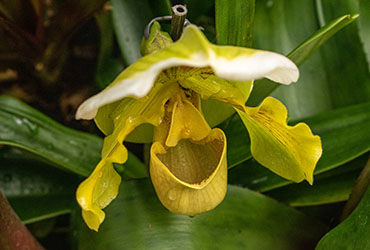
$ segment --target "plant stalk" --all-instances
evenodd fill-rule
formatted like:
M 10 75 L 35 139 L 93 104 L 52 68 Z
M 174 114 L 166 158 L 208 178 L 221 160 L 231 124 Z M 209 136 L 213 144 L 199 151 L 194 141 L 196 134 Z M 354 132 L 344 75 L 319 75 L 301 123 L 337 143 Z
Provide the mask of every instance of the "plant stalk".
M 0 249 L 9 250 L 45 250 L 37 241 L 20 220 L 14 211 L 11 207 L 7 200 L 0 190 Z
M 365 166 L 361 172 L 357 180 L 356 181 L 351 194 L 344 208 L 342 213 L 341 220 L 342 221 L 348 217 L 357 206 L 360 201 L 368 188 L 370 183 L 370 157 Z
M 187 8 L 183 5 L 176 5 L 172 7 L 172 14 L 171 29 L 170 34 L 173 40 L 176 41 L 179 39 L 182 33 L 186 17 L 187 13 Z

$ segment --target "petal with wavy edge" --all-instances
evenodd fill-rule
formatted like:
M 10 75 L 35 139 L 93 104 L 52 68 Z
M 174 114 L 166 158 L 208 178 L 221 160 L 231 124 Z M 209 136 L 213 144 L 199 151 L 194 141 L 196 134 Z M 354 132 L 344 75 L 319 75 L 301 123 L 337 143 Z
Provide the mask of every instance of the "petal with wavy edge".
M 76 119 L 91 119 L 95 117 L 99 108 L 105 105 L 119 100 L 128 96 L 135 96 L 140 98 L 146 95 L 152 87 L 158 75 L 165 69 L 180 66 L 186 66 L 200 68 L 207 67 L 211 67 L 217 76 L 228 80 L 245 81 L 250 81 L 264 77 L 284 84 L 288 84 L 297 80 L 299 76 L 299 72 L 295 64 L 285 57 L 276 53 L 245 48 L 226 46 L 218 46 L 210 44 L 203 34 L 196 26 L 190 25 L 184 31 L 180 39 L 175 43 L 161 50 L 145 56 L 130 66 L 125 70 L 115 79 L 113 83 L 101 92 L 85 101 L 78 109 L 76 115 Z
M 90 176 L 80 184 L 77 190 L 76 195 L 77 200 L 82 209 L 82 214 L 85 221 L 89 228 L 98 231 L 99 226 L 103 221 L 105 217 L 105 214 L 102 209 L 104 208 L 117 196 L 120 182 L 121 182 L 121 178 L 119 174 L 115 171 L 111 162 L 103 158 Z
M 98 111 L 100 115 L 96 119 L 103 119 L 101 123 L 97 122 L 98 125 L 103 126 L 106 131 L 110 129 L 111 134 L 105 138 L 102 151 L 102 159 L 93 172 L 85 181 L 81 183 L 77 191 L 77 200 L 83 210 L 83 217 L 89 228 L 93 229 L 97 231 L 99 226 L 103 221 L 105 216 L 102 208 L 106 207 L 117 195 L 120 177 L 113 168 L 112 163 L 124 163 L 127 159 L 127 150 L 123 145 L 123 141 L 128 134 L 136 127 L 143 123 L 150 123 L 158 126 L 164 114 L 164 104 L 169 98 L 180 90 L 177 84 L 169 83 L 164 85 L 158 84 L 153 88 L 147 96 L 141 99 L 128 98 L 112 105 L 107 105 Z M 109 119 L 111 124 L 107 123 L 104 119 Z
M 169 83 L 163 84 L 157 83 L 147 96 L 139 99 L 131 98 L 127 98 L 121 101 L 112 112 L 109 108 L 107 114 L 104 109 L 107 105 L 100 110 L 96 120 L 98 125 L 105 123 L 109 120 L 113 122 L 113 131 L 105 138 L 102 153 L 102 157 L 110 157 L 112 153 L 121 155 L 125 155 L 127 160 L 127 152 L 118 152 L 115 148 L 119 147 L 128 135 L 137 127 L 142 124 L 147 123 L 158 126 L 163 118 L 164 114 L 164 105 L 170 97 L 174 96 L 175 94 L 179 92 L 179 86 L 175 83 Z M 109 117 L 109 119 L 105 119 L 105 117 Z M 113 162 L 121 162 L 113 160 Z
M 218 77 L 230 80 L 241 81 L 247 81 L 256 80 L 264 77 L 276 82 L 288 85 L 289 84 L 298 80 L 299 76 L 299 71 L 296 65 L 289 59 L 284 56 L 277 53 L 246 48 L 242 48 L 230 46 L 221 46 L 211 45 L 212 49 L 209 57 L 210 59 L 210 65 Z
M 160 142 L 155 142 L 151 148 L 151 154 L 150 175 L 157 194 L 163 205 L 172 212 L 191 216 L 211 210 L 215 207 L 223 200 L 226 193 L 227 185 L 226 139 L 224 133 L 219 129 L 213 129 L 205 139 L 197 142 L 190 140 L 181 140 L 175 147 L 171 147 L 166 150 Z
M 322 153 L 321 141 L 319 136 L 314 136 L 308 126 L 302 122 L 293 127 L 286 124 L 287 116 L 287 111 L 284 105 L 277 100 L 271 97 L 267 97 L 259 107 L 252 108 L 246 107 L 244 112 L 236 109 L 249 132 L 251 139 L 251 151 L 254 158 L 261 164 L 277 174 L 292 181 L 299 182 L 305 179 L 311 184 L 313 183 L 313 175 L 314 169 Z

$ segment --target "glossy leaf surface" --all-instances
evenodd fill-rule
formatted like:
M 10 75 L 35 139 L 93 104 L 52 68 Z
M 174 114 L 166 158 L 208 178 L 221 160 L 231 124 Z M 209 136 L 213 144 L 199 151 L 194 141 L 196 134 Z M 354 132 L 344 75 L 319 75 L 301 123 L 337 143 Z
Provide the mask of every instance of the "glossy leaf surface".
M 24 149 L 37 155 L 58 167 L 82 176 L 87 176 L 100 159 L 100 152 L 102 144 L 102 139 L 96 136 L 90 134 L 77 131 L 66 127 L 56 122 L 38 111 L 23 103 L 11 97 L 1 96 L 0 101 L 0 143 L 15 146 Z M 140 161 L 134 155 L 130 154 L 129 161 L 124 165 L 132 169 L 128 172 L 137 173 L 139 178 L 145 176 L 145 169 Z
M 267 195 L 292 206 L 308 206 L 319 205 L 343 201 L 347 200 L 352 191 L 355 182 L 359 175 L 361 170 L 365 165 L 368 158 L 368 154 L 367 154 L 354 160 L 336 169 L 315 176 L 315 181 L 313 186 L 307 185 L 306 183 L 292 184 L 271 191 L 266 193 Z
M 78 237 L 78 249 L 108 249 L 112 250 L 121 249 L 123 244 L 127 249 L 172 249 L 176 248 L 185 249 L 213 249 L 217 248 L 224 249 L 298 249 L 313 246 L 318 239 L 326 229 L 322 224 L 290 208 L 284 206 L 275 201 L 257 193 L 241 188 L 230 186 L 225 201 L 215 209 L 207 213 L 191 217 L 172 214 L 161 205 L 149 181 L 140 180 L 122 183 L 119 197 L 106 209 L 107 217 L 98 234 L 88 230 L 85 225 L 79 222 Z
M 359 0 L 359 12 L 360 16 L 358 24 L 360 38 L 366 54 L 367 62 L 369 70 L 370 70 L 370 2 L 366 0 Z
M 54 168 L 43 162 L 33 159 L 23 151 L 17 150 L 4 150 L 3 148 L 0 159 L 0 186 L 3 193 L 6 197 L 17 214 L 24 223 L 29 223 L 56 216 L 62 214 L 70 212 L 75 201 L 75 190 L 80 180 L 78 177 L 61 171 Z
M 355 25 L 351 25 L 328 42 L 329 45 L 324 46 L 315 54 L 300 68 L 301 74 L 300 80 L 292 86 L 279 88 L 273 95 L 287 105 L 290 116 L 295 119 L 299 119 L 332 109 L 369 100 L 369 90 L 366 77 L 368 73 L 363 70 L 363 57 Z M 298 64 L 341 28 L 352 22 L 356 14 L 351 6 L 343 7 L 342 3 L 338 4 L 338 9 L 334 4 L 330 7 L 324 6 L 326 24 L 320 31 L 316 31 L 319 27 L 316 18 L 316 7 L 313 1 L 281 1 L 277 2 L 261 1 L 257 3 L 255 28 L 261 32 L 255 38 L 255 46 L 261 47 L 287 54 L 292 51 L 291 55 Z M 248 104 L 253 105 L 257 104 L 275 88 L 264 80 L 256 83 Z M 341 72 L 343 65 L 347 65 L 344 70 L 359 71 L 352 79 L 346 78 L 352 75 L 349 71 L 345 74 Z M 350 81 L 358 87 L 355 92 L 348 90 Z M 315 33 L 308 39 L 302 43 L 310 33 Z M 300 42 L 301 46 L 297 50 L 293 50 Z M 286 13 L 285 18 L 280 18 L 282 12 Z M 348 59 L 354 63 L 349 64 L 345 63 Z M 353 16 L 342 16 L 349 13 Z
M 345 249 L 358 250 L 369 249 L 370 245 L 369 237 L 370 233 L 370 218 L 369 214 L 370 202 L 370 187 L 368 189 L 358 206 L 349 217 L 336 227 L 323 237 L 316 248 L 317 250 L 336 249 Z
M 359 39 L 357 26 L 353 23 L 340 32 L 322 47 L 316 57 L 304 64 L 301 70 L 302 76 L 300 81 L 291 88 L 280 88 L 272 94 L 277 97 L 286 104 L 292 119 L 299 119 L 304 118 L 329 110 L 369 101 L 370 99 L 370 76 L 368 70 L 364 53 Z M 322 1 L 323 5 L 322 11 L 326 24 L 338 16 L 348 13 L 355 14 L 357 10 L 354 5 L 354 1 L 337 1 L 335 3 L 328 1 Z
M 254 18 L 255 2 L 254 0 L 234 0 L 230 1 L 226 0 L 215 0 L 215 11 L 217 39 L 217 43 L 220 45 L 230 45 L 246 47 L 251 47 L 252 43 L 253 22 Z
M 165 0 L 144 0 L 140 1 L 130 0 L 112 0 L 113 19 L 113 23 L 119 45 L 123 59 L 126 65 L 130 65 L 141 57 L 140 50 L 140 46 L 144 33 L 144 29 L 151 19 L 157 16 L 170 15 L 169 3 Z

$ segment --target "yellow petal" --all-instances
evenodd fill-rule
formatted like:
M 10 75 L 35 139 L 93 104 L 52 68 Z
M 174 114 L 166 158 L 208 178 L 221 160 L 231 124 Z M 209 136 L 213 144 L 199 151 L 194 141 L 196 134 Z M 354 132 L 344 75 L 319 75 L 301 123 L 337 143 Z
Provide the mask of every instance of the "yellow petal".
M 178 84 L 169 82 L 163 84 L 158 81 L 148 95 L 140 99 L 132 98 L 126 98 L 117 103 L 113 112 L 109 106 L 111 105 L 107 105 L 99 109 L 98 115 L 96 118 L 97 125 L 101 125 L 107 123 L 109 120 L 112 123 L 110 133 L 105 139 L 102 153 L 102 157 L 106 157 L 110 155 L 113 150 L 121 145 L 128 135 L 139 125 L 147 123 L 156 126 L 158 126 L 163 118 L 165 112 L 164 105 L 170 97 L 175 95 L 179 90 Z
M 286 124 L 287 115 L 287 111 L 284 105 L 280 102 L 272 97 L 267 97 L 259 107 L 253 108 L 245 108 L 245 112 L 237 110 L 249 132 L 251 139 L 251 151 L 254 158 L 261 164 L 279 175 L 292 181 L 299 182 L 305 179 L 311 184 L 313 183 L 313 173 L 316 165 L 322 153 L 321 141 L 319 136 L 314 136 L 308 126 L 304 123 L 300 123 L 292 127 Z
M 76 195 L 77 200 L 82 209 L 82 214 L 85 221 L 89 228 L 98 231 L 99 226 L 103 221 L 105 217 L 105 213 L 101 210 L 104 208 L 117 196 L 118 192 L 119 185 L 121 181 L 121 177 L 114 169 L 111 161 L 104 159 L 100 161 L 100 162 L 90 176 L 80 184 L 77 190 Z
M 150 170 L 151 178 L 157 194 L 163 205 L 172 212 L 191 216 L 200 213 L 208 211 L 214 208 L 223 200 L 226 193 L 227 185 L 226 139 L 224 133 L 219 129 L 213 129 L 209 135 L 204 139 L 197 142 L 190 140 L 181 140 L 175 147 L 171 147 L 166 150 L 160 142 L 155 142 L 151 148 L 151 159 Z
M 103 106 L 129 96 L 135 96 L 140 98 L 148 94 L 159 74 L 164 70 L 180 66 L 184 66 L 196 68 L 200 68 L 211 67 L 216 76 L 224 79 L 238 81 L 251 81 L 265 77 L 284 84 L 289 84 L 298 80 L 299 72 L 295 64 L 285 57 L 276 53 L 272 52 L 229 46 L 219 46 L 209 43 L 205 36 L 196 26 L 191 25 L 186 27 L 180 39 L 175 43 L 161 50 L 145 56 L 127 68 L 117 77 L 111 85 L 98 94 L 85 101 L 78 109 L 76 116 L 77 119 L 91 119 L 95 117 L 98 109 Z
M 177 144 L 180 139 L 186 139 L 191 137 L 194 140 L 198 141 L 202 139 L 208 135 L 211 129 L 204 119 L 199 111 L 188 101 L 181 102 L 176 102 L 174 105 L 172 118 L 171 125 L 166 142 L 166 146 L 173 147 Z
M 211 98 L 215 98 L 222 101 L 243 106 L 247 99 L 252 89 L 252 81 L 240 82 L 235 81 L 231 80 L 226 80 L 216 76 L 212 68 L 209 67 L 205 68 L 195 68 L 191 69 L 179 76 L 179 84 L 185 88 L 190 89 L 200 94 L 203 99 Z
M 167 100 L 179 90 L 178 84 L 166 83 L 168 84 L 157 84 L 147 96 L 141 99 L 129 98 L 113 104 L 104 106 L 99 111 L 100 116 L 96 117 L 102 120 L 109 117 L 109 122 L 97 123 L 105 127 L 105 132 L 109 131 L 111 134 L 105 138 L 102 151 L 102 159 L 93 172 L 79 187 L 77 191 L 77 200 L 83 210 L 83 217 L 88 226 L 96 231 L 104 219 L 104 213 L 102 210 L 116 197 L 121 179 L 114 169 L 112 163 L 122 163 L 126 162 L 128 154 L 123 142 L 127 136 L 138 126 L 143 123 L 149 123 L 154 125 L 158 125 L 164 115 L 164 105 Z

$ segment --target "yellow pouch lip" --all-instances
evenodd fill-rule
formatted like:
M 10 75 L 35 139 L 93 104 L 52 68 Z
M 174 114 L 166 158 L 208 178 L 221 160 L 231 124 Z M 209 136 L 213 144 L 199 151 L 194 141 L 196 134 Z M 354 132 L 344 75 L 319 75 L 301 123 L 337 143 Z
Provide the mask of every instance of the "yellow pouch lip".
M 170 211 L 174 213 L 191 216 L 211 210 L 220 204 L 226 195 L 227 187 L 227 171 L 226 148 L 226 138 L 222 130 L 218 129 L 213 129 L 210 134 L 205 140 L 211 140 L 215 138 L 222 138 L 223 142 L 222 152 L 217 165 L 211 175 L 199 184 L 191 184 L 181 180 L 174 175 L 159 159 L 156 154 L 167 151 L 160 142 L 156 142 L 152 145 L 151 152 L 151 160 L 150 171 L 151 179 L 158 197 L 162 204 Z
M 206 186 L 212 181 L 216 174 L 219 169 L 222 162 L 223 158 L 226 158 L 226 150 L 227 148 L 226 137 L 224 133 L 221 129 L 216 128 L 211 131 L 207 137 L 202 140 L 198 141 L 193 141 L 193 142 L 201 144 L 205 143 L 210 142 L 215 139 L 219 139 L 222 138 L 223 143 L 223 147 L 221 155 L 218 162 L 217 166 L 210 176 L 204 181 L 199 184 L 191 184 L 181 180 L 173 174 L 157 156 L 157 154 L 164 154 L 167 152 L 164 146 L 160 142 L 156 142 L 152 145 L 150 154 L 151 158 L 151 165 L 154 164 L 159 167 L 164 168 L 165 172 L 174 180 L 180 184 L 193 189 L 202 189 Z M 218 136 L 220 138 L 214 138 Z

